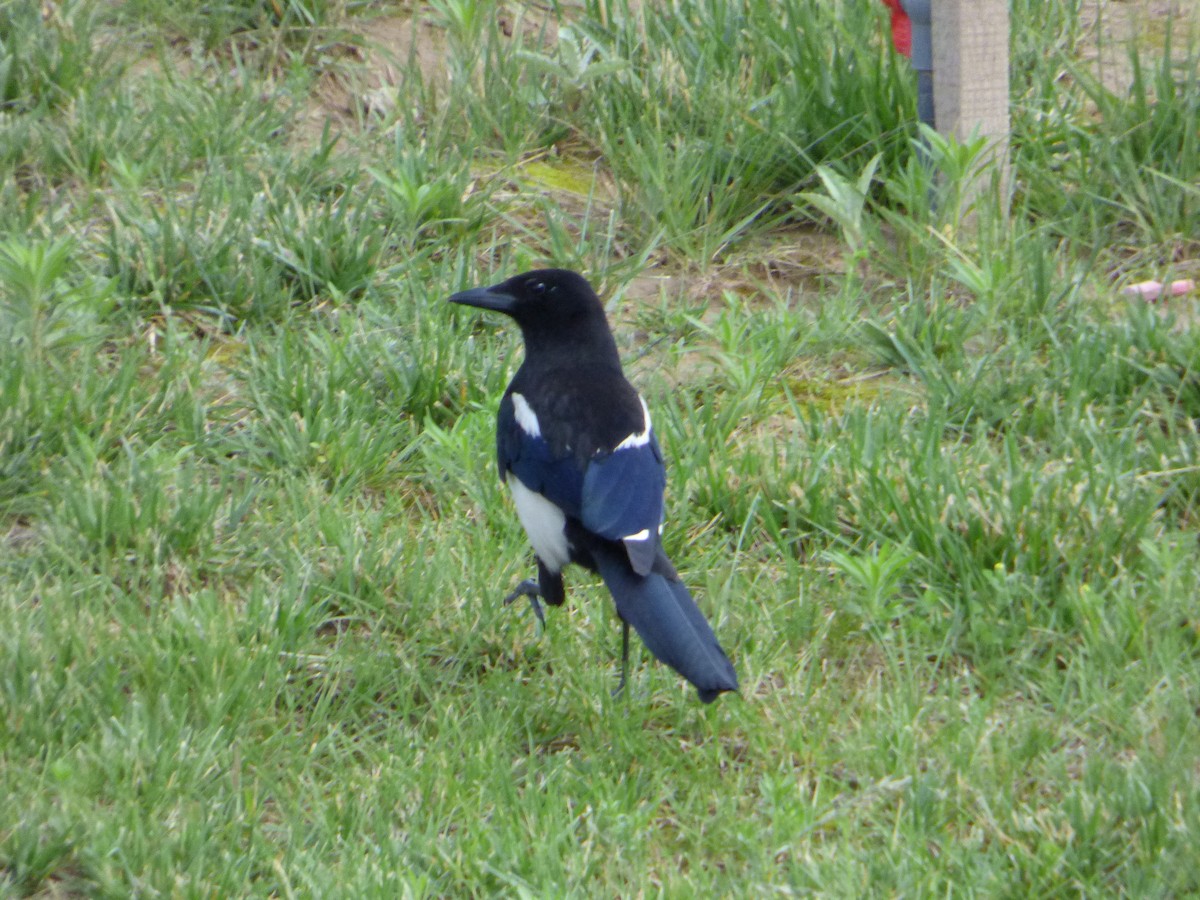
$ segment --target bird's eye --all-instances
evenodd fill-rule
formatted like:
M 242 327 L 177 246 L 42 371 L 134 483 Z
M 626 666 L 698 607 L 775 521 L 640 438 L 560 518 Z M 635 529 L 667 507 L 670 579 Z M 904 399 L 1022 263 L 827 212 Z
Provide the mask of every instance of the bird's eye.
M 538 296 L 545 294 L 547 291 L 547 286 L 545 282 L 541 281 L 531 281 L 528 286 L 528 289 L 531 294 Z

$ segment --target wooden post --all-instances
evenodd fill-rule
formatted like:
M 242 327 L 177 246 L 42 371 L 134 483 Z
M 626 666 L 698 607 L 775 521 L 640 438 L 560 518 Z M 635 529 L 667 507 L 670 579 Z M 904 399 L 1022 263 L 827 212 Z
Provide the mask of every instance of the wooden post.
M 933 87 L 936 129 L 962 142 L 976 135 L 987 139 L 988 146 L 981 160 L 981 169 L 985 166 L 998 177 L 999 197 L 1006 198 L 1008 182 L 1007 157 L 1009 134 L 1009 17 L 1007 0 L 932 0 Z M 961 212 L 974 201 L 985 187 L 982 170 L 960 187 Z M 988 163 L 997 162 L 994 171 Z

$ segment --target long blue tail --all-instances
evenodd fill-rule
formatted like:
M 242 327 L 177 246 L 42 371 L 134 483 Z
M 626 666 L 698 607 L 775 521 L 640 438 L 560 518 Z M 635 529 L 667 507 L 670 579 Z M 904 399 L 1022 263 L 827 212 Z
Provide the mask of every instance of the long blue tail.
M 618 545 L 595 549 L 593 553 L 598 571 L 613 597 L 620 617 L 634 628 L 655 657 L 675 670 L 696 687 L 701 702 L 711 703 L 721 692 L 738 690 L 738 681 L 734 667 L 719 644 L 709 624 L 661 549 L 650 573 L 643 576 L 634 572 L 623 548 Z

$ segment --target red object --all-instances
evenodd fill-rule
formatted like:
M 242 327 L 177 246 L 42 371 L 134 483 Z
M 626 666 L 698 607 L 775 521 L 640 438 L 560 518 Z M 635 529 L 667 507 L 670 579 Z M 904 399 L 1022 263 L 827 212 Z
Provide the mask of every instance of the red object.
M 891 21 L 892 39 L 895 49 L 906 57 L 911 57 L 911 23 L 908 16 L 902 6 L 901 0 L 881 0 L 891 10 Z

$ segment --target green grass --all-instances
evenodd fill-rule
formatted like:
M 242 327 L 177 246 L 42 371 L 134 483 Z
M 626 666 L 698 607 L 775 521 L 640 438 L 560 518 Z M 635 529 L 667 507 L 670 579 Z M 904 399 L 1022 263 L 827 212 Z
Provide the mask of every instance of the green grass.
M 957 187 L 980 150 L 917 134 L 912 83 L 882 41 L 882 4 L 700 0 L 657 7 L 591 0 L 543 11 L 476 0 L 405 3 L 74 1 L 61 4 L 0 3 L 0 698 L 0 893 L 13 896 L 690 896 L 757 895 L 1185 896 L 1200 891 L 1200 559 L 1200 344 L 1195 295 L 1152 304 L 1120 295 L 1124 284 L 1200 272 L 1199 40 L 1184 20 L 1128 45 L 1129 89 L 1115 91 L 1093 72 L 1078 5 L 1022 0 L 1015 11 L 1011 214 L 983 195 L 966 219 Z M 501 597 L 532 569 L 525 539 L 493 469 L 494 406 L 521 354 L 514 328 L 446 306 L 449 293 L 543 263 L 580 267 L 602 286 L 628 370 L 651 404 L 669 465 L 667 547 L 737 665 L 743 690 L 710 706 L 639 649 L 628 697 L 612 699 L 620 632 L 601 584 L 579 571 L 544 633 Z M 432 54 L 376 44 L 408 23 L 436 37 Z M 920 139 L 940 179 L 913 161 Z

